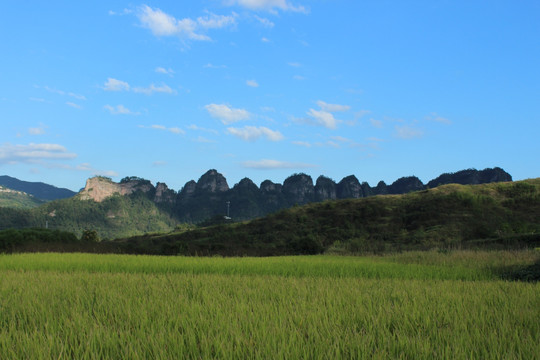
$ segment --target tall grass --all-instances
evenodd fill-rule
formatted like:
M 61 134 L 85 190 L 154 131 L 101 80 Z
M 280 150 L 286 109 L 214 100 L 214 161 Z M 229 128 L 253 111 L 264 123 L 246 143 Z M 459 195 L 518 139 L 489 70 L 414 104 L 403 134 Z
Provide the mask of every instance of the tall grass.
M 480 276 L 468 274 L 465 279 L 447 279 L 454 264 L 429 264 L 428 256 L 444 256 L 434 252 L 420 260 L 411 253 L 405 256 L 358 258 L 345 257 L 225 258 L 179 258 L 132 256 L 106 256 L 75 254 L 25 254 L 0 257 L 0 359 L 100 359 L 104 358 L 155 359 L 189 358 L 254 359 L 404 358 L 417 359 L 446 358 L 535 358 L 540 352 L 540 285 L 489 279 L 489 271 Z M 458 268 L 469 271 L 476 266 L 464 266 Z M 477 269 L 485 268 L 479 260 Z

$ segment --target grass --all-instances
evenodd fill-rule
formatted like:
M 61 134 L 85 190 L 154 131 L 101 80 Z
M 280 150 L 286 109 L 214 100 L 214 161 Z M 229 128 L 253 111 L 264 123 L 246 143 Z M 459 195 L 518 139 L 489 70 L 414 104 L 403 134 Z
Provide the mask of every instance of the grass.
M 527 265 L 539 259 L 539 252 L 463 252 L 446 254 L 436 252 L 364 257 L 316 256 L 260 258 L 201 258 L 68 254 L 21 254 L 0 256 L 0 359 L 67 359 L 128 358 L 132 359 L 209 358 L 289 359 L 294 358 L 326 359 L 331 358 L 404 358 L 417 359 L 440 358 L 534 358 L 540 351 L 540 284 L 500 281 L 496 269 L 507 266 Z

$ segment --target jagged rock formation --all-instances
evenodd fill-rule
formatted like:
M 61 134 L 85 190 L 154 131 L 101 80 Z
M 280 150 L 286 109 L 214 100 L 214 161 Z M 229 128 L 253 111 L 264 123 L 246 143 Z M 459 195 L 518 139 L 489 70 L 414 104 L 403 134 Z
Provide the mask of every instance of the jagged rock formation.
M 359 198 L 364 197 L 362 187 L 355 175 L 351 175 L 342 179 L 337 185 L 337 198 L 343 199 L 346 198 Z
M 147 193 L 155 190 L 154 186 L 147 180 L 141 179 L 135 179 L 123 180 L 119 183 L 115 183 L 110 179 L 105 177 L 97 176 L 87 180 L 85 188 L 77 195 L 80 200 L 93 200 L 97 202 L 101 202 L 107 198 L 116 194 L 121 195 L 129 195 L 137 191 L 141 191 Z
M 381 181 L 373 188 L 366 182 L 361 183 L 354 175 L 347 176 L 337 183 L 328 177 L 319 176 L 314 186 L 311 176 L 302 173 L 293 175 L 284 180 L 283 185 L 265 179 L 259 187 L 248 178 L 243 179 L 231 188 L 222 174 L 213 169 L 201 176 L 197 182 L 190 179 L 178 193 L 168 188 L 166 184 L 158 182 L 155 188 L 149 181 L 135 177 L 124 178 L 120 183 L 114 183 L 109 178 L 97 177 L 88 180 L 86 186 L 78 195 L 78 199 L 100 201 L 115 194 L 129 195 L 139 191 L 145 194 L 163 209 L 169 211 L 173 217 L 183 222 L 192 222 L 196 223 L 227 212 L 227 202 L 230 202 L 230 216 L 236 220 L 253 219 L 297 204 L 302 205 L 310 202 L 350 198 L 359 198 L 377 195 L 400 194 L 426 189 L 426 187 L 417 176 L 402 177 L 389 185 Z M 463 184 L 476 184 L 480 183 L 511 180 L 511 176 L 499 168 L 481 170 L 466 170 L 451 174 L 444 174 L 429 182 L 427 186 L 432 187 L 436 184 L 455 182 Z
M 330 199 L 332 200 L 337 199 L 337 187 L 335 182 L 331 179 L 322 175 L 317 178 L 316 183 L 314 190 L 315 196 L 315 201 L 322 201 Z

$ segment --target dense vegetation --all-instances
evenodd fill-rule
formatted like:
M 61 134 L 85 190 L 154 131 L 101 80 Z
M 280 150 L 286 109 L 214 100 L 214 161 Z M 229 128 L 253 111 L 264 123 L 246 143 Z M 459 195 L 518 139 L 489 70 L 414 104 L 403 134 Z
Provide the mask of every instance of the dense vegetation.
M 360 358 L 455 359 L 483 358 L 534 359 L 540 351 L 540 296 L 540 283 L 500 281 L 500 269 L 529 266 L 540 258 L 535 251 L 495 252 L 454 251 L 449 253 L 429 252 L 370 257 L 314 256 L 259 258 L 202 258 L 69 254 L 34 254 L 0 255 L 0 359 L 77 359 L 96 358 L 163 359 L 252 358 L 315 359 Z
M 256 256 L 329 253 L 378 253 L 410 250 L 476 248 L 504 249 L 540 246 L 540 179 L 508 183 L 497 183 L 469 186 L 449 185 L 402 195 L 390 195 L 348 200 L 328 201 L 293 207 L 250 222 L 233 223 L 219 216 L 209 219 L 202 227 L 182 226 L 164 209 L 159 207 L 140 191 L 128 196 L 113 196 L 100 203 L 73 199 L 51 202 L 32 210 L 0 209 L 0 222 L 16 224 L 20 227 L 36 226 L 47 223 L 50 228 L 70 231 L 80 238 L 84 231 L 95 231 L 95 238 L 105 240 L 91 247 L 92 251 L 121 253 L 175 255 L 247 255 Z M 125 237 L 111 241 L 112 237 L 118 234 Z M 22 248 L 12 247 L 10 251 L 22 251 Z M 81 246 L 81 251 L 88 251 L 88 245 Z M 63 249 L 50 246 L 51 250 L 60 251 Z M 128 237 L 135 233 L 146 235 Z M 25 245 L 24 251 L 33 250 Z
M 25 193 L 18 192 L 12 191 L 5 191 L 5 188 L 0 187 L 0 208 L 3 207 L 24 209 L 29 208 L 33 208 L 39 206 L 44 203 L 44 201 L 36 198 Z
M 517 182 L 477 185 L 473 186 L 449 185 L 404 195 L 370 197 L 362 199 L 331 201 L 310 204 L 280 211 L 267 217 L 244 223 L 221 224 L 196 230 L 165 234 L 140 236 L 119 241 L 129 252 L 163 254 L 280 255 L 287 254 L 313 254 L 325 252 L 344 253 L 366 253 L 411 250 L 473 248 L 515 248 L 540 246 L 540 179 Z
M 48 202 L 37 208 L 26 211 L 15 211 L 14 209 L 0 208 L 0 225 L 0 229 L 27 227 L 43 227 L 47 224 L 49 228 L 72 232 L 78 236 L 82 235 L 83 231 L 88 229 L 97 231 L 100 239 L 106 239 L 150 232 L 167 232 L 172 230 L 178 222 L 171 217 L 166 211 L 160 208 L 141 191 L 128 196 L 115 195 L 101 202 L 87 201 L 82 201 L 75 198 Z

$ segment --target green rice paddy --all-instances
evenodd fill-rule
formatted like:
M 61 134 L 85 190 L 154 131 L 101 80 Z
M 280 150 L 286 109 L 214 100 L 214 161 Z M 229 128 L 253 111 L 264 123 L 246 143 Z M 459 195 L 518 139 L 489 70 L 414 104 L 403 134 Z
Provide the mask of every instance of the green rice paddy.
M 540 354 L 540 284 L 500 280 L 500 270 L 531 263 L 538 259 L 538 252 L 461 252 L 444 254 L 435 252 L 363 257 L 315 256 L 260 258 L 206 258 L 73 254 L 30 254 L 0 255 L 0 359 L 245 359 L 360 359 L 364 358 L 445 359 L 534 359 Z

